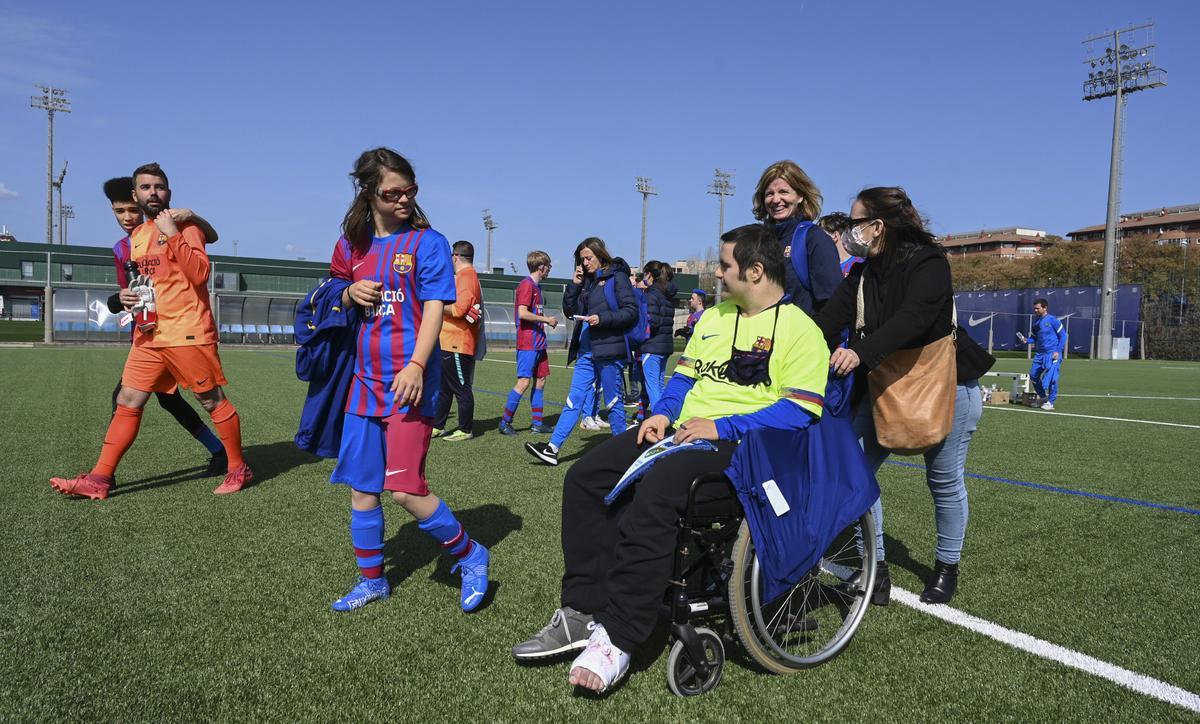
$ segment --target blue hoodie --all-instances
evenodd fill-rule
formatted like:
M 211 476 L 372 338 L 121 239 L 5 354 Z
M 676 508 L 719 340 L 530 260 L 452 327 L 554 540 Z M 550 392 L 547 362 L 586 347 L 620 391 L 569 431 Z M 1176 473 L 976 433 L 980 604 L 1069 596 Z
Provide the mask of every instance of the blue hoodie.
M 351 282 L 341 279 L 331 278 L 322 281 L 298 306 L 294 328 L 296 342 L 299 346 L 296 353 L 296 374 L 300 380 L 310 382 L 294 442 L 301 449 L 326 458 L 337 458 L 339 453 L 345 406 L 355 362 L 357 329 L 361 319 L 357 304 L 342 310 L 341 295 Z
M 850 394 L 854 377 L 831 377 L 826 388 L 824 413 L 818 423 L 797 431 L 766 429 L 754 429 L 744 436 L 726 472 L 736 489 L 764 575 L 764 601 L 772 601 L 802 579 L 841 531 L 862 516 L 880 495 L 879 486 L 853 431 L 850 418 Z M 767 497 L 765 483 L 773 482 L 790 509 L 779 516 Z

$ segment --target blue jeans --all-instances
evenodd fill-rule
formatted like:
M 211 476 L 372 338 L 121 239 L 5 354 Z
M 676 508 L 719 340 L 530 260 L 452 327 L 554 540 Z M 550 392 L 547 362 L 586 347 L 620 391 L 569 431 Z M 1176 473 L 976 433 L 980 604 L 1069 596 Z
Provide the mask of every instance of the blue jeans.
M 1047 399 L 1052 404 L 1056 401 L 1058 390 L 1058 382 L 1061 360 L 1053 361 L 1051 353 L 1037 353 L 1033 358 L 1030 374 L 1031 381 L 1038 396 Z
M 927 483 L 934 501 L 937 536 L 936 556 L 944 563 L 955 564 L 960 560 L 968 517 L 968 503 L 964 475 L 968 445 L 982 415 L 982 398 L 977 379 L 958 384 L 952 428 L 945 440 L 924 453 Z M 876 438 L 869 392 L 854 410 L 853 428 L 873 470 L 877 471 L 890 454 L 890 450 L 879 445 Z M 880 498 L 871 508 L 875 520 L 877 557 L 880 561 L 884 559 L 882 502 Z
M 647 417 L 662 395 L 664 388 L 664 368 L 667 359 L 667 355 L 649 354 L 642 353 L 641 358 L 644 396 L 649 403 L 645 410 Z
M 589 398 L 594 399 L 594 382 L 599 379 L 602 393 L 601 402 L 604 410 L 616 409 L 617 413 L 608 416 L 612 434 L 617 436 L 627 428 L 623 406 L 622 379 L 625 361 L 618 359 L 594 360 L 590 352 L 581 354 L 576 360 L 569 394 L 556 424 L 550 441 L 556 448 L 560 447 L 570 435 L 584 410 L 589 407 Z

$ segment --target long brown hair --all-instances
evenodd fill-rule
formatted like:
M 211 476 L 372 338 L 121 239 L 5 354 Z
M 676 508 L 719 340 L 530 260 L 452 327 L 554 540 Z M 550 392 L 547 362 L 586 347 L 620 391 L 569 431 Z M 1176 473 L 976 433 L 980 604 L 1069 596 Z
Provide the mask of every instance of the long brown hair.
M 815 221 L 820 215 L 823 197 L 819 189 L 809 176 L 792 160 L 783 160 L 770 165 L 760 177 L 752 202 L 752 213 L 757 220 L 764 221 L 770 217 L 765 205 L 765 196 L 768 186 L 777 179 L 783 179 L 800 197 L 798 208 L 799 214 L 804 218 Z
M 389 148 L 381 147 L 363 152 L 358 158 L 350 175 L 356 193 L 353 201 L 342 222 L 342 233 L 352 246 L 361 249 L 370 245 L 373 234 L 373 221 L 370 198 L 375 191 L 384 172 L 390 170 L 405 177 L 415 184 L 417 180 L 413 166 L 406 158 Z M 425 229 L 431 226 L 422 208 L 414 200 L 412 215 L 408 223 L 415 229 Z
M 927 228 L 927 222 L 918 212 L 902 187 L 874 187 L 865 189 L 858 194 L 857 199 L 865 209 L 868 218 L 881 220 L 885 226 L 880 242 L 880 249 L 876 256 L 881 267 L 885 268 L 907 259 L 922 246 L 938 246 L 934 236 Z

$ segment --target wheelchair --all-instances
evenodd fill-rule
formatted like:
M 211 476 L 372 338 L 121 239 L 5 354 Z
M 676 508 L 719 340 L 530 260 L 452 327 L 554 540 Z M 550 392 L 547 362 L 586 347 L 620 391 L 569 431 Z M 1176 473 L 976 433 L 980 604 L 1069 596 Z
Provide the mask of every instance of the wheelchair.
M 820 559 L 802 579 L 774 601 L 761 600 L 760 569 L 748 527 L 729 480 L 723 473 L 709 473 L 692 480 L 685 516 L 679 520 L 673 573 L 663 607 L 669 620 L 672 643 L 667 663 L 667 687 L 678 696 L 694 696 L 713 690 L 720 682 L 725 662 L 725 643 L 737 640 L 757 665 L 771 673 L 788 674 L 818 666 L 834 658 L 846 648 L 868 609 L 876 575 L 873 518 L 868 511 L 835 537 Z M 730 497 L 724 504 L 697 509 L 697 492 L 715 486 L 725 487 Z M 701 619 L 719 619 L 721 632 L 692 623 Z

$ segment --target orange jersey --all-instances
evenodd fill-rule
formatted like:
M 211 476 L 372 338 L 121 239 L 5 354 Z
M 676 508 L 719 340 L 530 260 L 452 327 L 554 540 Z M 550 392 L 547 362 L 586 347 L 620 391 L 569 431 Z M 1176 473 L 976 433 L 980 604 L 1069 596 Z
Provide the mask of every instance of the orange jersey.
M 149 332 L 135 331 L 134 345 L 161 347 L 216 344 L 217 338 L 207 287 L 210 269 L 205 247 L 205 237 L 198 227 L 190 223 L 180 224 L 180 233 L 170 238 L 161 233 L 152 220 L 136 228 L 130 236 L 131 258 L 138 265 L 139 273 L 149 277 L 153 283 L 158 320 L 157 327 Z
M 473 325 L 464 318 L 475 304 L 482 306 L 482 295 L 478 277 L 474 267 L 465 267 L 455 274 L 456 300 L 454 304 L 446 306 L 439 338 L 440 348 L 444 351 L 455 352 L 472 356 L 476 350 L 478 336 L 481 332 L 482 321 L 477 321 Z

